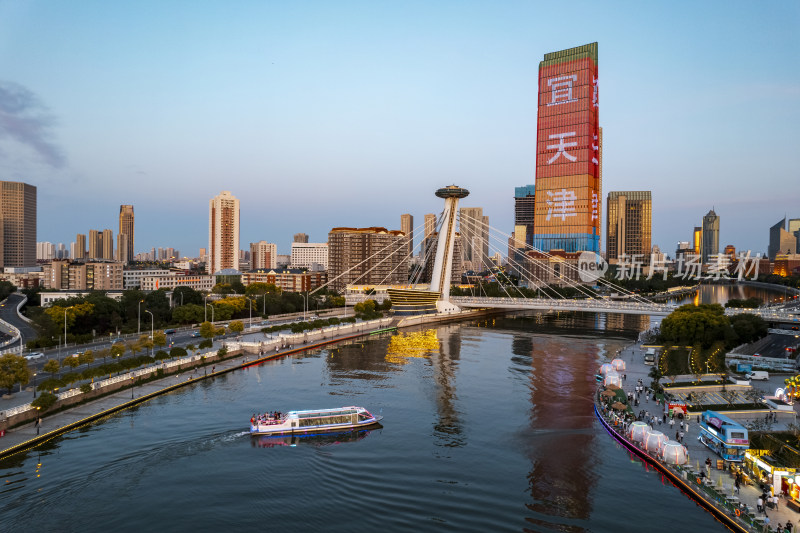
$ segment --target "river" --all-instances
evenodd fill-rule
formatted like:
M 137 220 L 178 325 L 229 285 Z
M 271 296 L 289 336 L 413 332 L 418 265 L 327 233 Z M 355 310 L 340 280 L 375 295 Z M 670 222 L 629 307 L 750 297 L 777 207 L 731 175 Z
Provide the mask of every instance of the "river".
M 389 334 L 263 364 L 190 386 L 84 427 L 0 463 L 0 531 L 225 531 L 233 529 L 336 531 L 561 531 L 565 532 L 724 531 L 723 526 L 609 438 L 591 412 L 595 369 L 649 326 L 648 317 L 565 313 L 557 315 L 526 314 L 419 330 L 435 336 L 435 349 L 416 349 L 412 341 L 400 342 Z M 253 438 L 246 432 L 249 418 L 256 411 L 333 407 L 358 404 L 385 416 L 382 428 L 358 434 L 302 440 Z

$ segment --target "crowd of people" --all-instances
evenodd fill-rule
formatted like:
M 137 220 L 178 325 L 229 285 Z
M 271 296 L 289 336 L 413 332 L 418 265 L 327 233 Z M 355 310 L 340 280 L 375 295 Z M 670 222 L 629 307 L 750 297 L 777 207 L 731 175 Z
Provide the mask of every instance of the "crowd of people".
M 266 412 L 268 413 L 256 414 L 254 413 L 251 419 L 251 425 L 271 425 L 278 424 L 283 422 L 282 417 L 283 413 L 279 411 Z

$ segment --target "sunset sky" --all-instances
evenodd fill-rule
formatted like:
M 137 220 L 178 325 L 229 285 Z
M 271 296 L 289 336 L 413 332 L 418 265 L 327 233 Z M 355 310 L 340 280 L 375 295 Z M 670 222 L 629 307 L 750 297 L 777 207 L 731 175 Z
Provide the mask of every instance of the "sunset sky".
M 0 1 L 0 179 L 26 182 L 38 186 L 38 240 L 68 244 L 91 229 L 117 228 L 119 204 L 134 204 L 136 217 L 136 252 L 171 246 L 192 257 L 208 242 L 208 199 L 226 189 L 241 200 L 241 244 L 267 239 L 287 254 L 293 233 L 308 232 L 312 242 L 324 242 L 333 226 L 382 226 L 399 230 L 401 213 L 409 212 L 421 226 L 424 213 L 442 211 L 434 189 L 454 183 L 472 191 L 462 206 L 482 206 L 492 226 L 508 233 L 513 229 L 513 187 L 534 183 L 538 63 L 546 53 L 597 41 L 599 46 L 600 122 L 604 133 L 603 200 L 613 190 L 651 190 L 653 194 L 653 242 L 671 255 L 711 207 L 721 216 L 720 244 L 765 252 L 769 227 L 784 216 L 800 219 L 800 62 L 796 38 L 800 31 L 800 3 L 792 2 L 400 2 L 21 1 Z

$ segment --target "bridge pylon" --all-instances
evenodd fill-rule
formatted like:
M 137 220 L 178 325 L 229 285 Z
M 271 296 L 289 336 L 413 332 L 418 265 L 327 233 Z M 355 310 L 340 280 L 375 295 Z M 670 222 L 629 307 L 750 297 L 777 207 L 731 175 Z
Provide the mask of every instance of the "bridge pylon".
M 469 196 L 469 190 L 454 185 L 437 189 L 435 195 L 446 200 L 439 234 L 430 287 L 430 291 L 439 293 L 439 298 L 436 305 L 439 312 L 460 311 L 460 308 L 450 301 L 451 276 L 456 229 L 456 218 L 459 199 Z

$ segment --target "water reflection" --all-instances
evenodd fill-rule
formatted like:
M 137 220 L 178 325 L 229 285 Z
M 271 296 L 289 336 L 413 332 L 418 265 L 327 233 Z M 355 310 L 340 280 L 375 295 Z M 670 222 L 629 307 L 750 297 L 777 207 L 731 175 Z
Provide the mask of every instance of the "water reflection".
M 434 434 L 436 438 L 436 445 L 447 447 L 460 447 L 466 444 L 458 411 L 455 405 L 457 399 L 455 381 L 460 356 L 462 335 L 460 326 L 451 325 L 439 327 L 437 335 L 441 340 L 439 352 L 432 354 L 432 361 L 436 391 L 437 420 L 434 426 Z
M 309 445 L 319 447 L 355 442 L 365 438 L 372 432 L 383 427 L 379 424 L 375 428 L 368 430 L 358 430 L 342 432 L 336 432 L 320 434 L 300 435 L 267 436 L 264 435 L 251 437 L 251 446 L 255 448 L 269 448 L 287 446 Z

